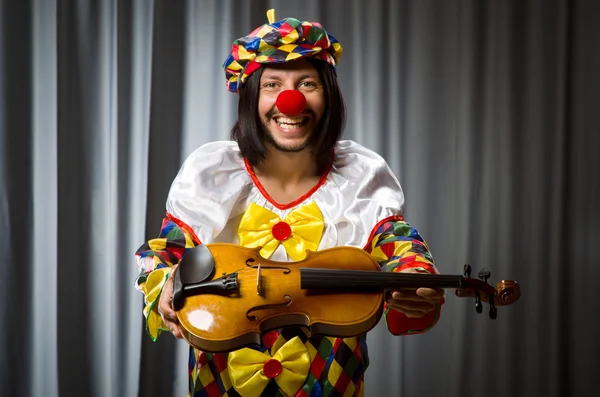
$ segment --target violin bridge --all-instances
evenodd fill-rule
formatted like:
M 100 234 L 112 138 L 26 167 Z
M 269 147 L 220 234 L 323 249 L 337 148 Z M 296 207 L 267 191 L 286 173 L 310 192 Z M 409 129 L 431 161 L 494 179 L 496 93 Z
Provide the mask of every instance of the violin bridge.
M 260 264 L 259 262 L 257 269 L 257 295 L 262 296 L 262 277 Z

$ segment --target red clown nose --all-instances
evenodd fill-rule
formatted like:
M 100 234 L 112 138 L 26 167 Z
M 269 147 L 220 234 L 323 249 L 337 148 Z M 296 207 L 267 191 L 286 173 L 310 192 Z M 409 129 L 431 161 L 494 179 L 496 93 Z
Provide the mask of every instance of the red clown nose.
M 281 92 L 278 96 L 276 101 L 276 105 L 279 110 L 283 113 L 287 115 L 296 115 L 301 113 L 304 111 L 306 104 L 306 99 L 304 95 L 299 91 L 295 90 L 287 90 Z

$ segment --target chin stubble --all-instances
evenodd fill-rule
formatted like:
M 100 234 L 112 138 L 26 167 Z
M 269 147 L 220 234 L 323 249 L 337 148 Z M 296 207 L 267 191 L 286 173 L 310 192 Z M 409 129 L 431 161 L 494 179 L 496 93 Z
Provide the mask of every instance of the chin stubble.
M 264 121 L 262 119 L 262 126 L 264 133 L 265 131 L 266 142 L 277 150 L 282 152 L 293 153 L 301 152 L 307 148 L 309 143 L 309 139 L 305 140 L 304 142 L 297 146 L 291 147 L 285 147 L 276 142 L 271 131 L 269 127 L 269 122 L 273 119 L 273 115 L 277 112 L 273 109 L 266 114 Z

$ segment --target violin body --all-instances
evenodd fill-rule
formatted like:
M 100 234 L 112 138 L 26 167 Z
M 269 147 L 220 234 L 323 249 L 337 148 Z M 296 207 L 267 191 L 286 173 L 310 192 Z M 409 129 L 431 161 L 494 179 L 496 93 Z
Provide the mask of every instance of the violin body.
M 483 302 L 490 305 L 490 318 L 496 319 L 497 307 L 512 304 L 520 297 L 520 287 L 515 281 L 501 280 L 495 288 L 486 283 L 490 273 L 487 269 L 479 273 L 480 280 L 470 278 L 470 266 L 465 264 L 465 275 L 449 275 L 382 272 L 379 263 L 366 251 L 353 247 L 336 247 L 316 252 L 309 252 L 304 260 L 297 262 L 281 262 L 269 260 L 259 256 L 260 248 L 252 249 L 226 243 L 215 243 L 199 246 L 191 250 L 183 257 L 175 271 L 173 283 L 173 304 L 186 341 L 197 349 L 207 352 L 226 352 L 261 343 L 261 335 L 271 330 L 288 327 L 305 327 L 310 335 L 321 335 L 337 337 L 352 337 L 366 333 L 378 323 L 383 313 L 384 298 L 387 291 L 408 288 L 454 288 L 458 297 L 476 298 L 476 311 L 481 314 Z
M 249 249 L 225 243 L 206 244 L 214 259 L 215 265 L 211 281 L 218 280 L 225 275 L 237 274 L 237 287 L 223 293 L 203 293 L 185 297 L 185 305 L 177 313 L 185 339 L 193 346 L 205 352 L 231 351 L 253 344 L 260 344 L 261 335 L 270 330 L 286 327 L 306 327 L 312 335 L 356 336 L 366 332 L 377 324 L 383 312 L 383 295 L 380 290 L 358 294 L 350 292 L 333 293 L 326 290 L 301 289 L 301 268 L 339 268 L 340 264 L 345 264 L 344 269 L 365 270 L 380 272 L 380 265 L 364 250 L 340 247 L 309 254 L 305 260 L 298 262 L 278 262 L 265 259 L 259 255 L 260 249 Z M 258 275 L 260 263 L 260 281 Z

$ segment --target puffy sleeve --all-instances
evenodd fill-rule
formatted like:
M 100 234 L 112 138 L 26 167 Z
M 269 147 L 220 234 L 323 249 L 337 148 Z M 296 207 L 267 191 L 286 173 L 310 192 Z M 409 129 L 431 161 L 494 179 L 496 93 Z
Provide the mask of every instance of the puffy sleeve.
M 144 294 L 144 305 L 143 314 L 145 318 L 147 334 L 155 341 L 162 331 L 166 329 L 161 316 L 157 310 L 157 304 L 163 287 L 173 266 L 178 263 L 189 250 L 201 243 L 182 225 L 180 226 L 176 220 L 171 219 L 167 216 L 163 221 L 158 237 L 148 241 L 139 248 L 135 255 L 138 271 L 138 276 L 136 280 L 136 288 Z
M 438 274 L 433 258 L 426 243 L 417 230 L 399 217 L 382 222 L 377 226 L 367 249 L 381 265 L 383 271 L 396 272 L 409 268 L 413 268 L 421 272 L 432 274 Z M 395 335 L 417 334 L 426 332 L 438 322 L 444 300 L 442 300 L 433 311 L 420 318 L 410 318 L 400 312 L 385 305 L 384 317 L 389 331 Z
M 221 141 L 207 144 L 199 148 L 187 158 L 173 182 L 167 199 L 166 208 L 167 212 L 172 218 L 177 219 L 189 226 L 190 230 L 204 243 L 210 243 L 223 229 L 228 222 L 230 215 L 240 196 L 252 182 L 239 153 L 237 143 L 228 141 Z
M 166 202 L 166 213 L 158 237 L 149 240 L 140 247 L 135 254 L 136 261 L 139 273 L 136 282 L 136 288 L 144 294 L 144 306 L 143 313 L 146 320 L 146 330 L 154 341 L 165 328 L 163 321 L 157 310 L 157 304 L 163 287 L 173 266 L 177 264 L 188 250 L 198 245 L 211 243 L 226 225 L 238 197 L 251 180 L 244 168 L 243 161 L 239 156 L 239 150 L 235 142 L 223 141 L 210 143 L 200 147 L 186 159 L 172 184 Z

